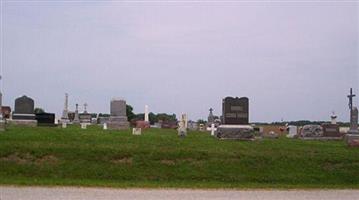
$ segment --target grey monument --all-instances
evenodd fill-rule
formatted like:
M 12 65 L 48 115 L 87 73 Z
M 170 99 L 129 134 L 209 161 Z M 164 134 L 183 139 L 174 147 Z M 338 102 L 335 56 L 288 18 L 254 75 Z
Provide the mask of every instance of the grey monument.
M 354 106 L 353 105 L 353 99 L 356 95 L 352 93 L 352 87 L 350 90 L 350 94 L 347 96 L 349 100 L 350 118 L 350 130 L 349 130 L 347 135 L 346 136 L 346 141 L 349 146 L 355 147 L 359 147 L 359 139 L 358 120 L 358 108 Z
M 69 123 L 68 110 L 68 95 L 69 94 L 65 93 L 65 99 L 64 108 L 61 119 L 62 123 Z
M 24 95 L 25 96 L 20 97 L 15 100 L 15 109 L 12 116 L 12 120 L 11 123 L 13 124 L 20 125 L 33 126 L 37 126 L 37 121 L 35 120 L 36 118 L 34 111 L 34 100 Z
M 108 124 L 108 128 L 112 130 L 120 130 L 127 129 L 129 128 L 129 124 L 126 111 L 126 101 L 121 99 L 112 99 L 112 100 L 110 104 L 110 113 L 111 115 Z
M 230 139 L 247 140 L 251 140 L 255 139 L 254 131 L 253 127 L 249 125 L 249 100 L 247 97 L 237 98 L 239 97 L 232 98 L 234 97 L 225 97 L 222 102 L 222 123 L 217 129 L 216 136 L 221 139 Z
M 76 104 L 75 116 L 74 117 L 73 124 L 80 124 L 80 121 L 78 107 L 80 105 Z

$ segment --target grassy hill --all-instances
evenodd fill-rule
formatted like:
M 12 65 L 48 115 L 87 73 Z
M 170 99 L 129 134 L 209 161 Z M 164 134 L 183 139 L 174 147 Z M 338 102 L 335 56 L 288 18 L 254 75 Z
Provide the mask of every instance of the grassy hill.
M 104 131 L 99 127 L 93 126 L 85 130 L 73 126 L 66 129 L 41 127 L 33 128 L 10 127 L 6 132 L 0 134 L 0 184 L 7 185 L 67 185 L 90 186 L 133 187 L 170 187 L 193 188 L 359 188 L 359 149 L 349 148 L 341 141 L 306 141 L 282 138 L 275 140 L 262 140 L 251 142 L 240 141 L 218 140 L 206 133 L 198 132 L 192 132 L 184 139 L 178 138 L 175 130 L 157 129 L 146 130 L 142 136 L 133 136 L 129 131 Z

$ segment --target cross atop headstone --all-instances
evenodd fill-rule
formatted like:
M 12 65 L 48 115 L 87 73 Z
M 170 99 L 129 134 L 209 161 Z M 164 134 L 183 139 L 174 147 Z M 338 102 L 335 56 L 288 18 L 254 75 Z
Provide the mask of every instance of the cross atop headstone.
M 209 110 L 211 114 L 213 111 L 213 109 L 211 108 Z
M 78 111 L 78 106 L 80 105 L 76 103 L 76 111 Z
M 353 95 L 352 88 L 350 88 L 350 93 L 347 97 L 349 98 L 349 109 L 352 110 L 353 106 L 353 97 L 357 96 L 354 94 Z

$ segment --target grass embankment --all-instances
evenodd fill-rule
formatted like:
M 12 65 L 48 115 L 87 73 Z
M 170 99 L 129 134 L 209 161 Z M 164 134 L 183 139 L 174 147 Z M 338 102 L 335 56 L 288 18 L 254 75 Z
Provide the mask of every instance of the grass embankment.
M 341 141 L 306 141 L 282 138 L 275 140 L 263 140 L 251 142 L 223 140 L 217 140 L 206 133 L 192 132 L 184 139 L 178 138 L 175 130 L 157 129 L 146 130 L 142 136 L 132 136 L 129 131 L 104 131 L 99 127 L 94 126 L 82 131 L 79 127 L 70 127 L 66 129 L 41 127 L 33 128 L 10 127 L 6 132 L 0 134 L 0 184 L 27 185 L 66 185 L 89 186 L 134 187 L 169 187 L 192 188 L 359 188 L 359 149 L 349 148 Z

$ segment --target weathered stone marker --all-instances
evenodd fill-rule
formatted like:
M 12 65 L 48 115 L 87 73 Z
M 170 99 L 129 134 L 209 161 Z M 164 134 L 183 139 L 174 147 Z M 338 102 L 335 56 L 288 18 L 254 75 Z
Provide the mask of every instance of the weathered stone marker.
M 353 106 L 353 99 L 356 95 L 352 93 L 352 88 L 350 89 L 350 93 L 348 96 L 349 101 L 350 117 L 350 130 L 349 130 L 347 135 L 346 136 L 346 140 L 347 144 L 351 147 L 359 147 L 359 139 L 358 120 L 358 108 Z
M 129 124 L 126 112 L 126 101 L 121 99 L 113 99 L 110 104 L 110 108 L 111 114 L 108 124 L 108 128 L 114 130 L 120 130 L 127 129 L 129 128 Z
M 24 95 L 25 96 L 20 97 L 15 100 L 15 109 L 13 113 L 12 118 L 13 119 L 11 122 L 12 124 L 30 126 L 37 126 L 37 121 L 35 120 L 34 107 L 34 100 Z

